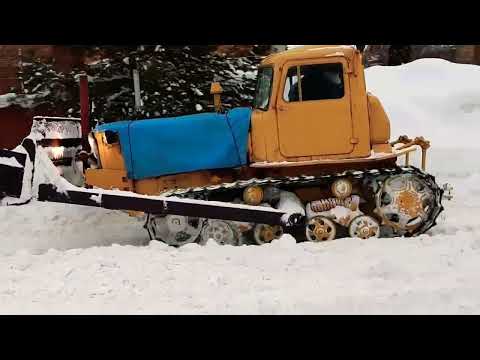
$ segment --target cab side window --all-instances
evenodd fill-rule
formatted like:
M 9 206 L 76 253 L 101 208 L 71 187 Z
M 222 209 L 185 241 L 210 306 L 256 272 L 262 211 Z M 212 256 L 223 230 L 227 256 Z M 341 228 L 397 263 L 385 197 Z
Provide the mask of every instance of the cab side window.
M 288 72 L 287 75 L 286 83 L 284 89 L 284 100 L 287 102 L 295 102 L 299 101 L 298 75 L 297 67 L 291 67 Z
M 329 100 L 344 98 L 344 85 L 343 66 L 339 63 L 333 63 L 331 64 L 317 64 L 291 67 L 288 72 L 286 82 L 284 89 L 284 100 L 288 102 Z

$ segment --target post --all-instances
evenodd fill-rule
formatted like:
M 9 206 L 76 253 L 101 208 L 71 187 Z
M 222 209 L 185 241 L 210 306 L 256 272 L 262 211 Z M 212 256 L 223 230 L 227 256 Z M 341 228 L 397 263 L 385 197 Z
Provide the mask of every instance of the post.
M 422 170 L 425 171 L 426 171 L 426 163 L 427 149 L 422 147 Z
M 89 96 L 88 81 L 88 77 L 86 73 L 80 74 L 80 95 L 81 121 L 82 137 L 82 141 L 83 149 L 88 152 L 90 148 L 88 141 L 88 134 L 90 133 L 89 104 Z
M 135 107 L 137 114 L 139 114 L 142 106 L 141 96 L 140 79 L 139 72 L 137 68 L 134 68 L 133 71 L 134 90 L 135 98 Z

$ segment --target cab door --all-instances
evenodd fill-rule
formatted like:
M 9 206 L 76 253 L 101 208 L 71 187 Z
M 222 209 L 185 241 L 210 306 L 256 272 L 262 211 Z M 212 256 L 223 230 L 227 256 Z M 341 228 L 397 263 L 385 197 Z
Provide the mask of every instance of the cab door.
M 348 67 L 346 60 L 342 57 L 337 57 L 312 61 L 287 62 L 284 67 L 277 104 L 277 113 L 280 150 L 284 157 L 301 157 L 331 155 L 345 155 L 351 153 L 354 147 Z

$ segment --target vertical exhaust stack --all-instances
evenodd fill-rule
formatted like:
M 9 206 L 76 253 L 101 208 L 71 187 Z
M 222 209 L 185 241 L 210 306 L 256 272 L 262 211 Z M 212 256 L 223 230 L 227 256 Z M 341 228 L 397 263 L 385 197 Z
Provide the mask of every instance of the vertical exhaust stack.
M 138 69 L 134 68 L 136 69 L 133 69 L 134 92 L 135 98 L 135 109 L 138 115 L 139 114 L 140 114 L 142 107 L 141 93 L 140 82 L 140 77 Z
M 219 113 L 222 112 L 221 94 L 223 93 L 223 88 L 222 88 L 220 83 L 218 82 L 214 82 L 211 84 L 211 88 L 210 92 L 214 97 L 214 103 L 215 111 Z
M 133 82 L 134 90 L 135 112 L 135 119 L 139 119 L 143 118 L 142 110 L 143 108 L 143 104 L 141 96 L 141 88 L 140 79 L 139 64 L 138 64 L 136 59 L 132 59 L 131 61 L 130 59 L 130 66 L 132 73 Z
M 88 136 L 90 132 L 90 121 L 89 117 L 90 113 L 89 102 L 88 76 L 85 73 L 80 76 L 80 101 L 81 121 L 82 137 L 82 141 L 83 149 L 88 152 L 90 151 L 90 148 L 88 140 Z

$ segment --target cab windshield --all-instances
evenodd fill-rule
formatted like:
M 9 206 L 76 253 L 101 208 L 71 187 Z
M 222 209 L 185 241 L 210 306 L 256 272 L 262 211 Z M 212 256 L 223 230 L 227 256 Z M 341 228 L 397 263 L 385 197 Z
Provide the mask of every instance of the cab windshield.
M 257 84 L 256 93 L 254 104 L 254 108 L 262 110 L 267 110 L 269 105 L 270 98 L 272 86 L 273 72 L 273 68 L 269 67 L 259 68 Z

